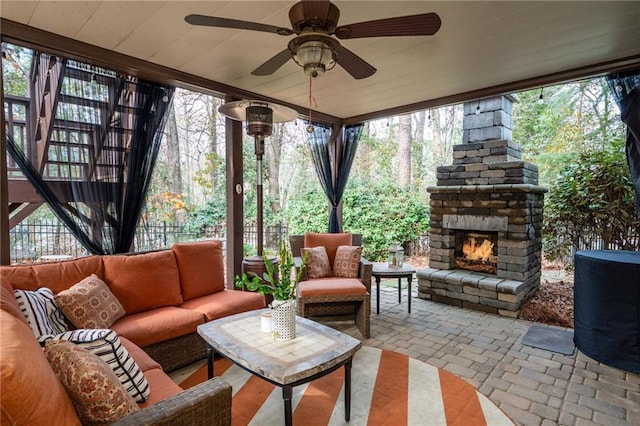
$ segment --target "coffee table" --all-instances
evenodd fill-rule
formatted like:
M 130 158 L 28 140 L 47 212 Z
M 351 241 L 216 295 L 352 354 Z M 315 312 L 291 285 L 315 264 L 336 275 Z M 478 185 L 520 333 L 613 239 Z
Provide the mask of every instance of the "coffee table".
M 413 275 L 416 271 L 414 267 L 406 263 L 398 267 L 391 267 L 386 263 L 378 262 L 373 264 L 372 273 L 376 282 L 376 314 L 379 314 L 380 300 L 380 284 L 381 278 L 398 278 L 398 303 L 401 303 L 401 280 L 403 277 L 408 279 L 408 313 L 411 314 L 411 284 Z
M 271 333 L 261 332 L 260 313 L 269 309 L 261 309 L 229 316 L 198 326 L 197 331 L 206 342 L 208 355 L 208 370 L 209 378 L 213 377 L 213 354 L 217 352 L 251 373 L 273 384 L 281 387 L 283 391 L 285 422 L 287 426 L 292 425 L 292 388 L 314 380 L 340 368 L 345 366 L 345 421 L 350 421 L 351 381 L 351 371 L 353 355 L 361 346 L 361 342 L 355 338 L 311 320 L 296 316 L 296 338 L 288 341 L 275 341 Z

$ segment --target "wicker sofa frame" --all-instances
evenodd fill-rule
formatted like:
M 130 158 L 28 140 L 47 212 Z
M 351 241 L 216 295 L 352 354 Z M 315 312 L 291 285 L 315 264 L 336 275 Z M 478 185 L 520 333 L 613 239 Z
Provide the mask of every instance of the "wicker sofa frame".
M 297 303 L 298 315 L 304 317 L 350 315 L 354 317 L 355 323 L 364 338 L 370 338 L 371 282 L 373 264 L 361 257 L 358 279 L 363 283 L 367 290 L 367 294 L 344 295 L 328 295 L 308 297 L 297 297 Z M 302 265 L 301 250 L 304 246 L 304 235 L 290 235 L 290 245 L 297 269 Z M 362 234 L 352 234 L 352 244 L 361 246 Z M 301 281 L 307 281 L 308 277 L 305 270 L 301 272 Z
M 231 412 L 232 388 L 227 382 L 217 376 L 182 392 L 141 410 L 130 414 L 113 423 L 114 426 L 137 426 L 146 425 L 163 426 L 186 425 L 229 426 L 231 422 Z

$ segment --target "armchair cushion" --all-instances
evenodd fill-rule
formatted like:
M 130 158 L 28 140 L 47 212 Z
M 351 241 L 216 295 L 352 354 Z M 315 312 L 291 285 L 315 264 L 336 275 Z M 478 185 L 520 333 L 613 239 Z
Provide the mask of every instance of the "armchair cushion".
M 307 257 L 306 269 L 308 278 L 321 278 L 333 275 L 332 274 L 332 269 L 328 257 L 326 249 L 324 246 L 319 246 L 315 247 L 306 247 L 302 248 L 301 253 L 302 258 Z
M 355 278 L 330 278 L 315 279 L 311 281 L 303 281 L 299 283 L 298 290 L 298 296 L 302 298 L 322 296 L 347 295 L 362 295 L 367 294 L 367 290 L 361 281 Z
M 333 276 L 337 277 L 352 278 L 357 278 L 359 274 L 360 262 L 362 247 L 360 246 L 338 246 L 333 266 Z
M 304 237 L 303 247 L 314 247 L 321 246 L 325 247 L 330 265 L 334 265 L 335 255 L 338 247 L 342 245 L 352 245 L 352 233 L 307 233 Z

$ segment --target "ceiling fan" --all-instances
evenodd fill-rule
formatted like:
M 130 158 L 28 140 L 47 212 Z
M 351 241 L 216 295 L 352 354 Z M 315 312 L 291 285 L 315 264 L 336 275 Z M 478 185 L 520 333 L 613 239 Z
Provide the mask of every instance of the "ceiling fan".
M 304 0 L 293 5 L 289 11 L 289 17 L 292 29 L 265 24 L 234 19 L 193 14 L 187 15 L 184 20 L 192 25 L 229 28 L 273 33 L 284 36 L 297 35 L 288 44 L 287 48 L 281 51 L 250 73 L 256 76 L 264 76 L 272 74 L 291 59 L 303 68 L 306 75 L 316 77 L 333 68 L 337 63 L 356 79 L 368 78 L 375 73 L 376 69 L 356 54 L 342 45 L 334 36 L 341 40 L 370 37 L 413 36 L 427 36 L 435 34 L 441 26 L 440 17 L 435 13 L 428 13 L 374 20 L 338 26 L 340 10 L 328 0 Z

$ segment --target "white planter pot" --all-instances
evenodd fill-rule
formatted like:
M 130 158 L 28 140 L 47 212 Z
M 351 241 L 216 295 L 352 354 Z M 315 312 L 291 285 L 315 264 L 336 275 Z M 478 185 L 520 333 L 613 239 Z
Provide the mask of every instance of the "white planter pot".
M 272 303 L 272 327 L 275 340 L 284 341 L 294 339 L 296 335 L 295 323 L 296 311 L 296 305 L 295 300 L 288 300 L 284 301 L 274 300 Z

